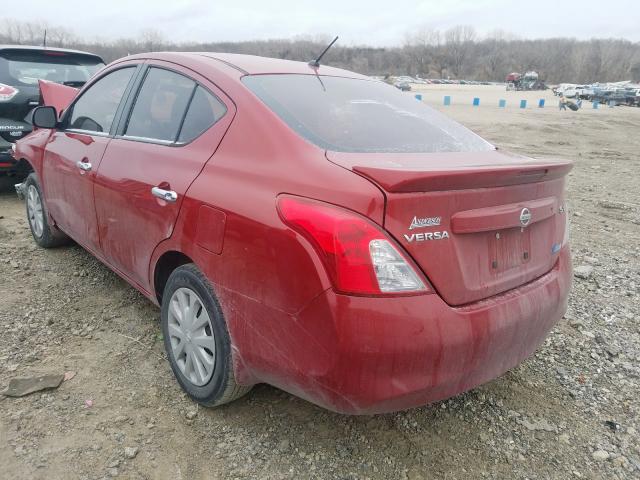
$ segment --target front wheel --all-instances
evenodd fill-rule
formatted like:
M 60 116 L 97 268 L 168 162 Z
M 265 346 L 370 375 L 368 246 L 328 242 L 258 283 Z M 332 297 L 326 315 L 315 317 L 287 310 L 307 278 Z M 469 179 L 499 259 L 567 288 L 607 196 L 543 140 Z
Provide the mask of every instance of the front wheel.
M 187 264 L 177 268 L 171 273 L 162 296 L 161 320 L 165 349 L 173 372 L 184 391 L 193 399 L 203 405 L 212 407 L 230 402 L 244 395 L 250 390 L 252 386 L 239 386 L 235 380 L 231 352 L 231 343 L 225 320 L 210 283 L 201 271 L 194 264 Z
M 66 235 L 50 223 L 40 185 L 36 173 L 30 173 L 24 183 L 26 205 L 26 209 L 29 226 L 33 237 L 37 245 L 44 248 L 52 248 L 67 243 L 69 240 Z

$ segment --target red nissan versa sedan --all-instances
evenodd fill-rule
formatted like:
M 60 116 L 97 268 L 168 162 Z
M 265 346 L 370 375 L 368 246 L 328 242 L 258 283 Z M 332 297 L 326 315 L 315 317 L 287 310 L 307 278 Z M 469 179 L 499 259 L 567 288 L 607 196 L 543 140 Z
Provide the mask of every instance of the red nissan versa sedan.
M 241 55 L 206 53 L 162 53 L 131 56 L 110 64 L 85 85 L 61 114 L 51 106 L 39 107 L 32 118 L 37 129 L 18 143 L 15 154 L 34 168 L 23 186 L 33 239 L 43 248 L 58 245 L 69 236 L 160 306 L 166 352 L 178 382 L 194 400 L 211 407 L 244 395 L 255 383 L 268 383 L 334 411 L 357 414 L 387 412 L 419 406 L 463 392 L 506 372 L 534 352 L 565 311 L 571 279 L 565 182 L 570 162 L 540 161 L 501 152 L 474 133 L 393 87 L 348 71 L 303 63 Z

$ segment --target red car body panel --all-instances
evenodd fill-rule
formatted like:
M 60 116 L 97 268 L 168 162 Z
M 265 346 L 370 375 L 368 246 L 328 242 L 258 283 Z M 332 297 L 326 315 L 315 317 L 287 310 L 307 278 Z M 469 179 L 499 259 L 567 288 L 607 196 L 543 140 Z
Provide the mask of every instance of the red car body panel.
M 53 82 L 44 80 L 39 80 L 38 82 L 43 104 L 46 105 L 55 107 L 58 113 L 63 112 L 70 104 L 78 93 L 78 89 L 76 88 Z
M 102 252 L 116 268 L 128 274 L 136 282 L 151 289 L 148 273 L 150 258 L 156 246 L 171 236 L 187 190 L 213 154 L 232 121 L 235 114 L 235 107 L 232 101 L 210 81 L 177 65 L 164 62 L 153 62 L 159 67 L 169 67 L 176 72 L 187 74 L 214 92 L 226 104 L 227 112 L 224 117 L 191 143 L 178 147 L 135 141 L 125 138 L 113 138 L 95 180 L 94 193 Z M 173 203 L 148 195 L 155 186 L 178 193 L 178 201 Z M 132 231 L 141 231 L 145 234 L 137 237 L 135 242 L 127 241 Z M 180 163 L 176 165 L 177 157 Z
M 84 246 L 94 251 L 100 251 L 100 242 L 94 198 L 94 186 L 96 174 L 110 139 L 106 137 L 85 135 L 80 133 L 54 131 L 48 140 L 42 163 L 41 177 L 46 180 L 44 188 L 50 213 L 61 229 Z M 92 170 L 85 172 L 76 165 L 78 161 L 92 165 Z
M 498 376 L 532 354 L 565 311 L 572 276 L 564 210 L 566 162 L 533 161 L 496 152 L 453 154 L 347 154 L 328 152 L 300 137 L 239 81 L 245 74 L 314 73 L 307 64 L 240 55 L 169 53 L 131 56 L 106 68 L 104 72 L 125 64 L 157 65 L 183 73 L 215 93 L 227 107 L 227 114 L 193 142 L 182 146 L 168 146 L 120 138 L 41 130 L 18 142 L 17 155 L 29 161 L 40 178 L 52 221 L 152 300 L 160 301 L 158 264 L 177 251 L 197 265 L 211 281 L 227 321 L 232 341 L 235 379 L 242 385 L 266 382 L 335 411 L 350 413 L 377 413 L 413 407 L 454 395 Z M 421 277 L 437 291 L 397 296 L 362 296 L 338 294 L 314 246 L 286 224 L 278 213 L 277 200 L 285 193 L 344 207 L 380 226 L 415 263 Z M 438 230 L 448 231 L 449 241 L 412 243 L 405 238 L 414 215 L 440 215 Z M 149 194 L 154 185 L 178 192 L 178 202 L 170 204 Z M 514 231 L 523 232 L 519 217 L 524 206 L 534 212 L 526 234 L 516 238 Z M 321 66 L 321 75 L 366 78 L 350 72 Z M 93 164 L 91 172 L 80 172 L 75 162 L 85 160 Z M 496 233 L 509 241 L 507 248 L 496 244 Z M 499 259 L 499 273 L 491 265 Z
M 389 412 L 426 404 L 453 396 L 495 378 L 515 366 L 534 352 L 566 309 L 567 295 L 571 280 L 570 252 L 565 247 L 553 269 L 535 281 L 501 295 L 460 308 L 451 308 L 436 295 L 424 295 L 399 298 L 368 298 L 338 295 L 328 290 L 295 316 L 288 319 L 280 318 L 266 350 L 264 340 L 250 334 L 236 340 L 245 364 L 254 366 L 253 376 L 316 403 L 343 412 L 366 414 Z M 292 342 L 291 338 L 308 340 Z

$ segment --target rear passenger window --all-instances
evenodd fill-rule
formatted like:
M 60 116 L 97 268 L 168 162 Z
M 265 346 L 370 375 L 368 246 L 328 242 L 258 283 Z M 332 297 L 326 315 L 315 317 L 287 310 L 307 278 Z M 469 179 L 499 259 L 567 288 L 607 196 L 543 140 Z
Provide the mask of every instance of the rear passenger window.
M 194 81 L 180 74 L 159 68 L 150 68 L 139 92 L 125 130 L 125 136 L 172 142 L 176 141 L 185 112 L 196 86 Z
M 217 98 L 203 88 L 198 86 L 187 112 L 178 140 L 181 143 L 187 143 L 194 139 L 210 127 L 217 121 L 224 116 L 227 110 L 225 105 Z

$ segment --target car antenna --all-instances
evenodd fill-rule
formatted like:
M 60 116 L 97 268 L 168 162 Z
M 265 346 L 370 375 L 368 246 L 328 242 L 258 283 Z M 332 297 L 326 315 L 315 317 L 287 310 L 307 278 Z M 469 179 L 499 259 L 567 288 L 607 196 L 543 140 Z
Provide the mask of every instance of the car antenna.
M 47 30 L 45 27 L 44 31 L 43 42 L 43 47 L 46 48 L 46 40 L 47 34 Z
M 308 65 L 312 67 L 317 68 L 320 66 L 320 61 L 322 58 L 331 47 L 338 39 L 340 37 L 336 36 L 331 42 L 322 52 L 316 59 L 309 62 L 308 61 Z

